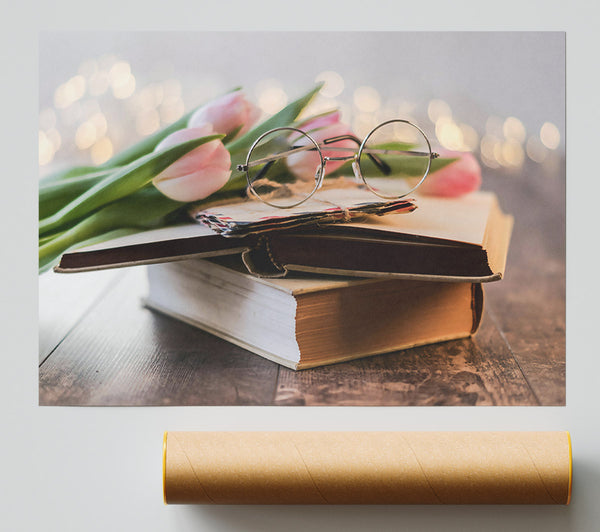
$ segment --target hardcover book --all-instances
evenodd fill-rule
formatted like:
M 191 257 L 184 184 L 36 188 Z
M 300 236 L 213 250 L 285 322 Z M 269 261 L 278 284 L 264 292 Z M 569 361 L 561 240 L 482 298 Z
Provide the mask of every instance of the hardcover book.
M 363 279 L 295 274 L 286 278 L 264 279 L 248 274 L 238 255 L 208 260 L 195 259 L 148 266 L 149 293 L 145 303 L 152 308 L 214 334 L 259 355 L 295 370 L 314 367 L 451 339 L 467 337 L 475 333 L 480 323 L 483 306 L 483 291 L 480 283 L 433 282 L 397 279 Z
M 321 206 L 323 212 L 329 211 L 335 213 L 318 224 L 313 215 L 309 224 L 297 220 L 303 213 L 271 213 L 268 222 L 255 214 L 253 219 L 238 223 L 244 230 L 231 231 L 233 215 L 240 216 L 240 204 L 225 205 L 194 213 L 197 219 L 211 218 L 211 225 L 227 223 L 229 237 L 218 233 L 206 225 L 194 222 L 144 232 L 64 253 L 55 271 L 72 272 L 227 255 L 240 255 L 247 269 L 256 276 L 283 277 L 290 271 L 365 277 L 397 277 L 407 279 L 447 281 L 482 282 L 498 280 L 503 277 L 513 221 L 512 217 L 503 213 L 494 194 L 490 192 L 477 192 L 458 199 L 452 199 L 422 196 L 394 207 L 400 212 L 388 213 L 385 206 L 381 206 L 386 215 L 368 214 L 340 223 L 330 223 L 349 212 L 348 207 Z

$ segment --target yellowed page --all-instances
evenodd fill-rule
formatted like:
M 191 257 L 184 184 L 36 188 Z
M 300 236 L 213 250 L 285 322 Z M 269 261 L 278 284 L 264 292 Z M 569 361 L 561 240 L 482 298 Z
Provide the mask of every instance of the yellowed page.
M 491 211 L 497 202 L 496 196 L 491 192 L 479 191 L 460 198 L 445 198 L 419 195 L 415 194 L 417 209 L 408 216 L 400 216 L 392 213 L 382 217 L 371 216 L 363 223 L 348 223 L 347 226 L 387 232 L 403 233 L 421 236 L 444 239 L 477 245 L 483 245 L 488 220 Z

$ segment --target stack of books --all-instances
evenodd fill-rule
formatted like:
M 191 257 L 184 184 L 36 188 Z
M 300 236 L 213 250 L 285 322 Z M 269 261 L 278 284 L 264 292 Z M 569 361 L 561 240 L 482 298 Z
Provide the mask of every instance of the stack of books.
M 257 232 L 245 230 L 237 236 L 225 236 L 197 223 L 154 230 L 64 254 L 56 271 L 79 271 L 138 264 L 148 265 L 149 292 L 145 302 L 149 307 L 210 332 L 259 355 L 296 370 L 314 367 L 441 341 L 467 337 L 477 332 L 483 309 L 483 283 L 501 280 L 504 272 L 513 219 L 501 211 L 494 193 L 479 192 L 457 199 L 418 197 L 415 212 L 374 216 L 348 223 L 314 224 Z

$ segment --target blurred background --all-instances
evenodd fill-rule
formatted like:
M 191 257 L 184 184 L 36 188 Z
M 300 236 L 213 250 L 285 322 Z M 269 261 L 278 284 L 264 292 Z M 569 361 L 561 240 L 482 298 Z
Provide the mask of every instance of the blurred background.
M 494 169 L 493 175 L 518 176 L 534 165 L 546 175 L 563 174 L 565 151 L 565 34 L 561 32 L 109 32 L 68 32 L 41 32 L 39 40 L 39 153 L 40 175 L 74 164 L 100 164 L 122 149 L 179 118 L 183 113 L 240 85 L 263 112 L 265 118 L 311 88 L 318 80 L 326 83 L 307 114 L 340 107 L 343 119 L 360 137 L 385 118 L 408 118 L 425 130 L 435 147 L 474 152 L 484 168 Z

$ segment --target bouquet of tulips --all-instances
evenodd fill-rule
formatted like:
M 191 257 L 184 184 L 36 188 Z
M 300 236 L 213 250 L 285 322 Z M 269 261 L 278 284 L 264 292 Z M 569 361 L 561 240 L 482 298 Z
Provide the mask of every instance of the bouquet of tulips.
M 316 141 L 321 135 L 330 136 L 350 133 L 350 128 L 339 121 L 339 113 L 333 112 L 299 121 L 298 116 L 322 86 L 318 86 L 255 127 L 260 111 L 237 89 L 187 114 L 171 125 L 118 154 L 97 167 L 76 167 L 47 176 L 41 180 L 39 192 L 39 273 L 51 268 L 66 250 L 105 241 L 116 237 L 176 223 L 192 203 L 225 199 L 241 194 L 246 188 L 246 177 L 240 172 L 232 173 L 238 164 L 243 163 L 249 148 L 260 135 L 274 128 L 299 125 L 315 131 Z M 478 165 L 474 158 L 462 156 L 454 163 L 437 171 L 434 179 L 428 178 L 426 192 L 452 196 L 477 188 L 481 179 Z

